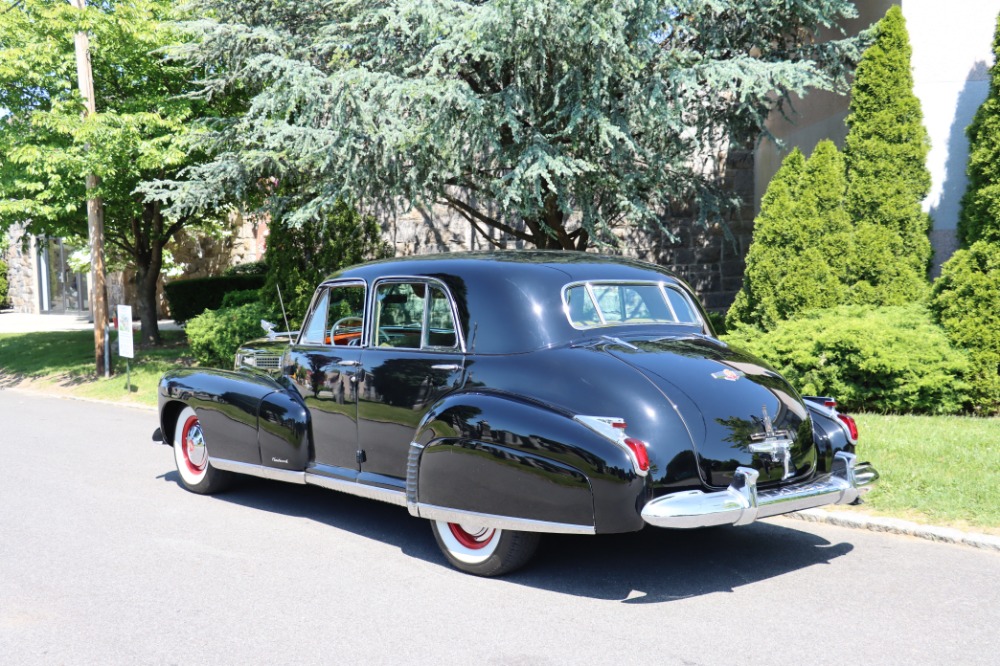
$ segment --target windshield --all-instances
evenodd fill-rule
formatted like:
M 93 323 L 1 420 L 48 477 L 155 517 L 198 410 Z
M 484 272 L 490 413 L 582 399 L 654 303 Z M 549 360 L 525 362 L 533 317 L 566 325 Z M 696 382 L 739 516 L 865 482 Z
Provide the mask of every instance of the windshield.
M 586 329 L 607 326 L 635 325 L 655 323 L 677 324 L 703 326 L 697 310 L 686 295 L 674 286 L 664 283 L 618 282 L 593 281 L 568 285 L 563 289 L 563 307 L 572 326 L 578 329 Z

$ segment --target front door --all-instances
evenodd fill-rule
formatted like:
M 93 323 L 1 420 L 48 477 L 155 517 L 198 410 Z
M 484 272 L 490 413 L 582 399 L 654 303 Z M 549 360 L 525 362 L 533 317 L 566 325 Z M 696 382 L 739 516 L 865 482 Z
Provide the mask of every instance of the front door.
M 291 353 L 291 378 L 311 413 L 313 450 L 310 455 L 312 472 L 354 479 L 358 470 L 358 431 L 357 427 L 358 379 L 361 361 L 364 308 L 366 288 L 364 282 L 343 282 L 321 287 L 316 296 L 299 338 Z
M 408 451 L 422 416 L 440 397 L 462 386 L 464 365 L 461 335 L 457 328 L 453 301 L 443 284 L 429 279 L 402 278 L 378 281 L 374 286 L 374 306 L 370 345 L 363 352 L 358 401 L 361 460 L 361 482 L 399 489 L 405 484 Z

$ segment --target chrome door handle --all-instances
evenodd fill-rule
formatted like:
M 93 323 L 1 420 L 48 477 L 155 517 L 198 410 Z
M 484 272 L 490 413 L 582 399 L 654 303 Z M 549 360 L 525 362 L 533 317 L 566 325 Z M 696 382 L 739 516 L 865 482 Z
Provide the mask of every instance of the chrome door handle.
M 355 367 L 360 366 L 361 362 L 357 360 L 342 360 L 337 362 L 337 366 Z
M 438 364 L 432 366 L 432 369 L 437 370 L 456 371 L 462 369 L 462 366 L 458 364 Z

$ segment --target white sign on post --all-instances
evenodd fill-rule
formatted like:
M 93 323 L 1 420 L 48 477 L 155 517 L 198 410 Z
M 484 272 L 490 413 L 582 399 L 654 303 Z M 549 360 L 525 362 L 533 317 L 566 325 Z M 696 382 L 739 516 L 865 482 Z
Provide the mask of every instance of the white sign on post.
M 134 358 L 133 345 L 132 318 L 131 305 L 117 305 L 118 334 L 119 356 L 126 358 Z

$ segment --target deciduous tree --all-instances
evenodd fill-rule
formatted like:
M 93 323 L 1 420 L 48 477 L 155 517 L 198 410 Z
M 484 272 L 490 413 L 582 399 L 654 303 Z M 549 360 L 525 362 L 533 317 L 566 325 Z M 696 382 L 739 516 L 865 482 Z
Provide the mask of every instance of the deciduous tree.
M 185 96 L 194 89 L 195 71 L 187 65 L 166 61 L 159 50 L 177 40 L 176 32 L 164 22 L 177 17 L 170 0 L 105 0 L 78 11 L 63 0 L 0 0 L 0 155 L 0 228 L 23 222 L 33 234 L 87 238 L 85 175 L 93 173 L 101 179 L 95 195 L 104 199 L 107 248 L 136 269 L 142 339 L 148 343 L 159 343 L 155 294 L 166 245 L 182 227 L 207 222 L 197 214 L 166 215 L 161 202 L 144 198 L 135 188 L 145 180 L 169 178 L 200 157 L 190 143 L 193 120 L 211 112 L 208 102 Z M 73 35 L 78 29 L 89 32 L 98 113 L 84 120 L 82 100 L 76 88 L 76 66 Z

